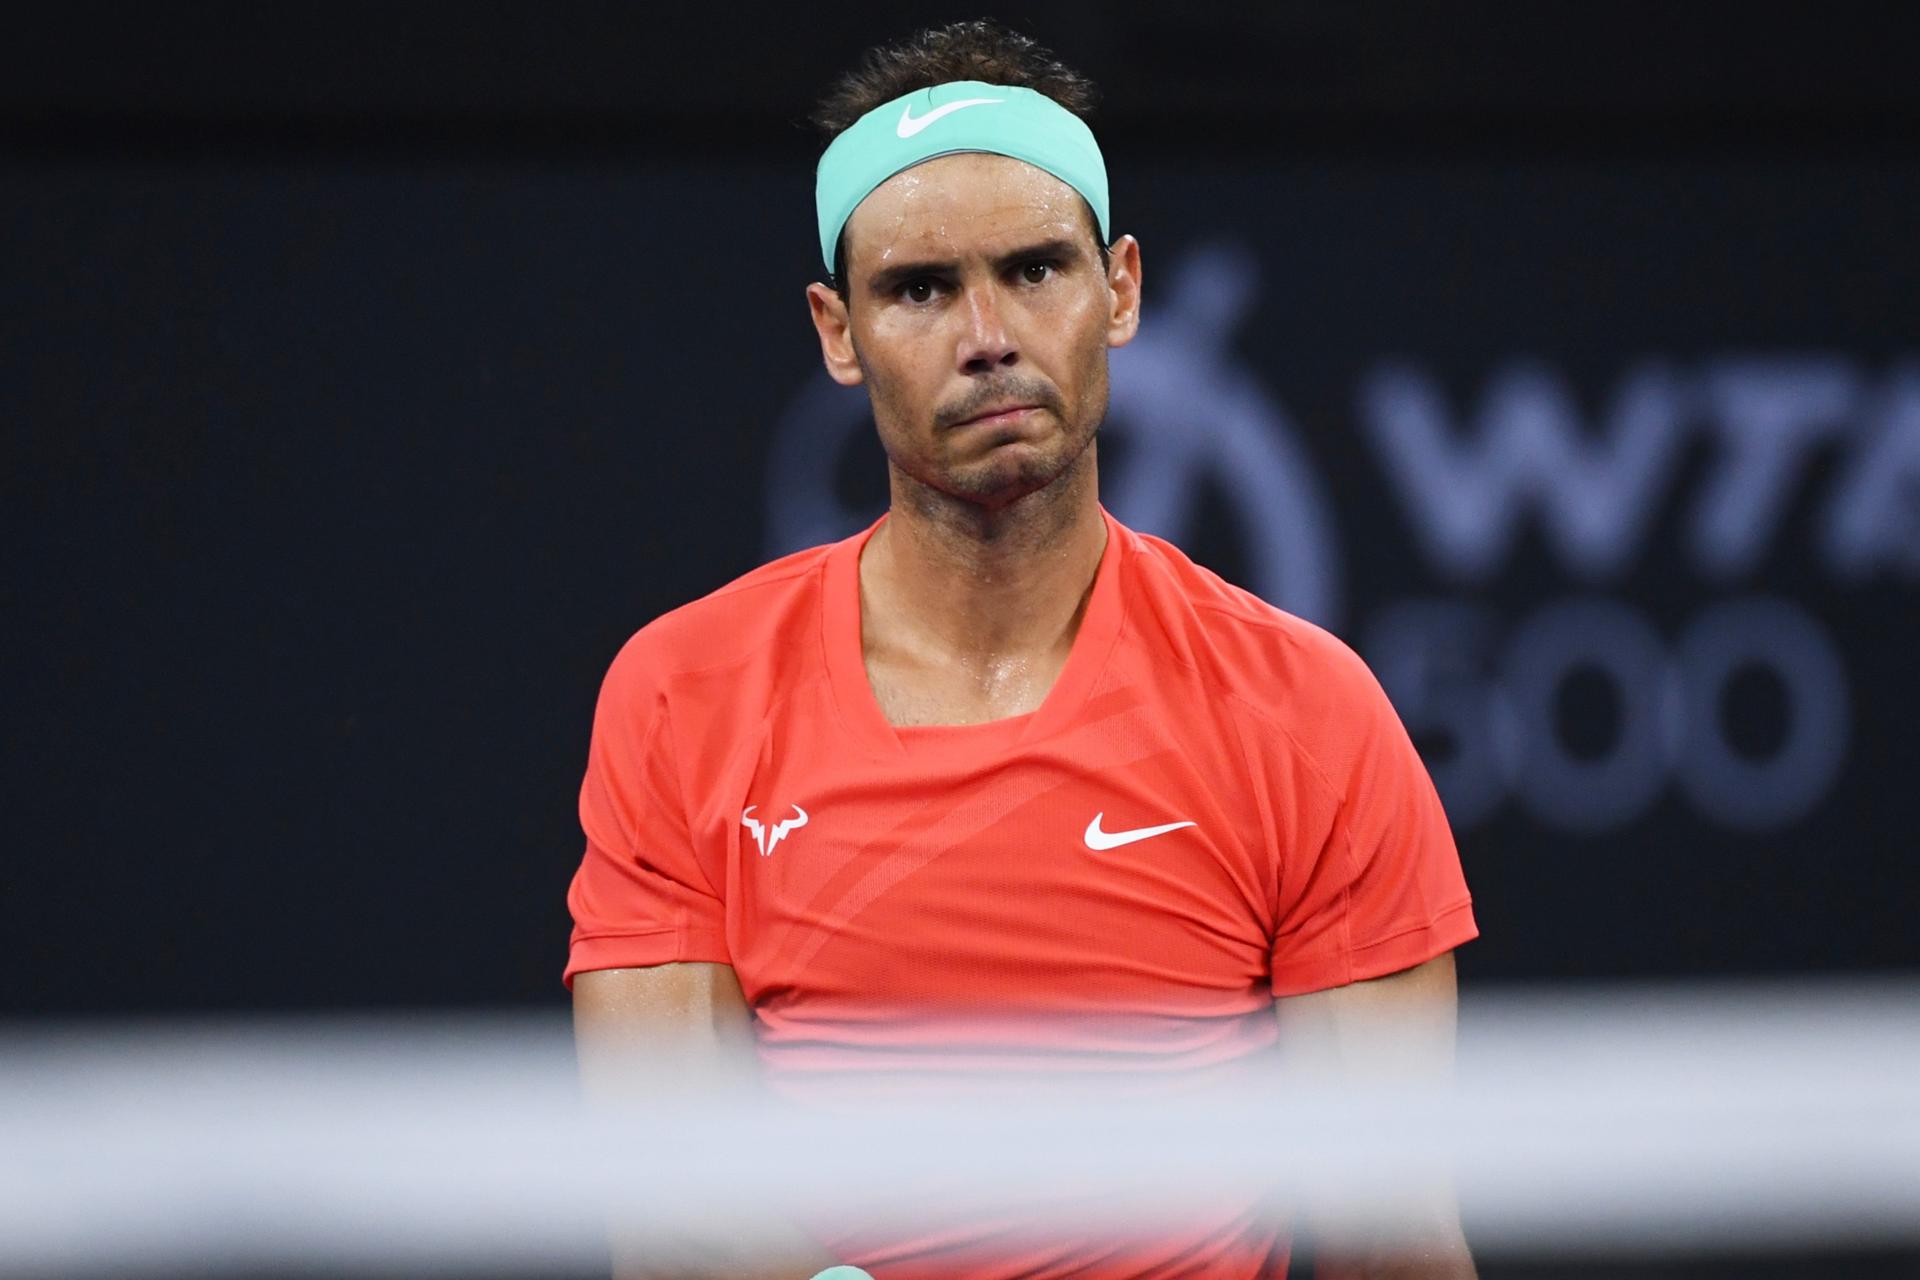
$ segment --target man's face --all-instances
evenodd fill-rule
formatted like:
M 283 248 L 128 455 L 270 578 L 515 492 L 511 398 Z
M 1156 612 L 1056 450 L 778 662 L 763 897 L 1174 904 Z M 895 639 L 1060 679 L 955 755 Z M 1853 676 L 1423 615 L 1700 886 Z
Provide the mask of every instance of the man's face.
M 1137 326 L 1138 252 L 1130 237 L 1115 246 L 1115 271 L 1103 267 L 1090 214 L 1074 189 L 1046 172 L 1006 156 L 966 153 L 937 158 L 894 176 L 861 202 L 846 227 L 846 302 L 820 284 L 808 290 L 830 373 L 845 384 L 866 384 L 883 446 L 895 468 L 934 490 L 996 508 L 1052 483 L 1086 450 L 1108 405 L 1107 348 L 1128 342 Z

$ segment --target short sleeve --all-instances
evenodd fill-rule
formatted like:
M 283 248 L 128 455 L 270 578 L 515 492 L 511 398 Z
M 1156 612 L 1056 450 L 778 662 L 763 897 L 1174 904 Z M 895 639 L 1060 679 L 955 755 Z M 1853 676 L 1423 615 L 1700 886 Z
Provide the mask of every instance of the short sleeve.
M 1318 774 L 1333 792 L 1332 821 L 1323 842 L 1303 859 L 1283 861 L 1279 920 L 1271 957 L 1273 994 L 1278 997 L 1325 989 L 1397 972 L 1441 955 L 1478 935 L 1460 860 L 1442 805 L 1421 759 L 1380 686 L 1358 657 L 1339 644 L 1335 668 L 1326 686 L 1331 701 L 1318 718 L 1326 730 L 1310 744 Z
M 698 861 L 681 792 L 667 697 L 649 661 L 643 633 L 620 652 L 603 683 L 596 709 L 579 809 L 587 846 L 567 897 L 574 925 L 564 981 L 570 989 L 575 973 L 588 970 L 648 966 L 679 961 L 731 962 L 724 934 L 724 900 Z

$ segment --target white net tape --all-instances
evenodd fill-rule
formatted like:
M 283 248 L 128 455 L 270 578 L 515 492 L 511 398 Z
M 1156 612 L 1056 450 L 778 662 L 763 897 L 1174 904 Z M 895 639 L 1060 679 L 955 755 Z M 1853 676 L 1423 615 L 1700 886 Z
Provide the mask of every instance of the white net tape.
M 1459 1080 L 1444 1094 L 1345 1082 L 1305 1095 L 1280 1089 L 1140 1101 L 1088 1086 L 1029 1098 L 776 1108 L 716 1091 L 614 1116 L 582 1110 L 566 1018 L 428 1016 L 13 1026 L 0 1030 L 0 1272 L 299 1264 L 344 1270 L 422 1265 L 520 1270 L 590 1267 L 603 1258 L 605 1213 L 638 1205 L 657 1224 L 715 1221 L 748 1232 L 757 1218 L 830 1209 L 888 1220 L 945 1197 L 1028 1206 L 1068 1190 L 1077 1219 L 1130 1222 L 1246 1186 L 1314 1197 L 1362 1217 L 1393 1201 L 1401 1175 L 1451 1167 L 1476 1251 L 1547 1253 L 1920 1243 L 1920 983 L 1893 981 L 1471 994 L 1463 1001 Z

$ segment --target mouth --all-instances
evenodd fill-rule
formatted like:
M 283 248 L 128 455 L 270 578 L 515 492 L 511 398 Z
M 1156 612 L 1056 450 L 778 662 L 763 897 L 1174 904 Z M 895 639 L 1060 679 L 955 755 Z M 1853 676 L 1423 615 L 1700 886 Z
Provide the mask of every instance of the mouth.
M 1041 406 L 1029 403 L 1020 403 L 994 407 L 953 425 L 957 427 L 992 425 L 1005 425 L 1019 421 L 1026 415 L 1038 412 Z

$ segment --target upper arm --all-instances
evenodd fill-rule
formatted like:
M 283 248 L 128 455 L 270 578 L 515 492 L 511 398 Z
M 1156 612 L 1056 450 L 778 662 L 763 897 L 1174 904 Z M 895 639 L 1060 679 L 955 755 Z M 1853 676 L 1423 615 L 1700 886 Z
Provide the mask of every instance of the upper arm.
M 595 1103 L 631 1104 L 651 1101 L 650 1084 L 668 1098 L 675 1090 L 704 1089 L 747 1083 L 752 1069 L 752 1015 L 732 966 L 716 963 L 688 962 L 578 972 L 572 984 L 575 1029 L 585 1089 Z M 622 1203 L 609 1222 L 614 1274 L 624 1280 L 799 1280 L 837 1262 L 807 1231 L 756 1211 L 742 1217 L 737 1205 L 715 1203 L 711 1223 L 690 1225 L 648 1219 L 643 1203 Z
M 1313 1088 L 1357 1080 L 1415 1090 L 1445 1085 L 1452 1073 L 1457 1005 L 1455 967 L 1451 951 L 1389 975 L 1276 1000 L 1282 1052 L 1300 1088 Z M 1455 1195 L 1444 1173 L 1423 1172 L 1413 1178 L 1404 1170 L 1374 1193 L 1392 1196 L 1391 1203 L 1375 1203 L 1370 1214 L 1353 1217 L 1341 1206 L 1305 1205 L 1310 1234 L 1316 1239 L 1316 1273 L 1331 1280 L 1384 1277 L 1430 1280 L 1470 1280 L 1475 1273 L 1461 1227 Z
M 752 1015 L 732 966 L 717 963 L 687 962 L 644 967 L 583 971 L 573 979 L 574 1028 L 583 1081 L 590 1097 L 618 1098 L 647 1073 L 665 1071 L 709 1083 L 724 1073 L 747 1068 L 753 1048 Z
M 1274 1008 L 1281 1027 L 1281 1051 L 1298 1067 L 1329 1071 L 1343 1077 L 1387 1073 L 1430 1082 L 1444 1080 L 1452 1068 L 1457 1008 L 1456 974 L 1453 954 L 1449 950 L 1429 960 L 1385 976 L 1277 999 Z

